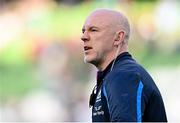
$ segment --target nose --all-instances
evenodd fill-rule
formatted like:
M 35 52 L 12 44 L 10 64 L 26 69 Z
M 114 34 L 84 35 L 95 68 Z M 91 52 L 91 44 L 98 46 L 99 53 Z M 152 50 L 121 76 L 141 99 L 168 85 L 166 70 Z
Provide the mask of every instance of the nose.
M 81 39 L 81 40 L 85 42 L 88 41 L 89 41 L 90 37 L 87 33 L 86 31 L 82 34 Z

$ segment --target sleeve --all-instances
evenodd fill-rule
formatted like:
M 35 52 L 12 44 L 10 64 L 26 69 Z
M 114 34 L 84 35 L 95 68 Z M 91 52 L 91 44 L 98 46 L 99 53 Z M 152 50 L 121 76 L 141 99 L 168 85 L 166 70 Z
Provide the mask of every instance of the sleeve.
M 137 122 L 135 121 L 141 122 L 141 105 L 142 101 L 141 100 L 143 88 L 143 83 L 141 82 L 139 74 L 133 73 L 127 73 L 123 72 L 123 73 L 114 74 L 114 76 L 110 79 L 106 81 L 104 86 L 103 87 L 103 92 L 106 98 L 110 116 L 110 121 L 113 122 Z
M 144 117 L 145 121 L 152 122 L 167 122 L 167 119 L 164 105 L 160 92 L 156 90 L 154 90 L 151 95 L 148 103 L 145 110 L 144 115 L 145 113 Z

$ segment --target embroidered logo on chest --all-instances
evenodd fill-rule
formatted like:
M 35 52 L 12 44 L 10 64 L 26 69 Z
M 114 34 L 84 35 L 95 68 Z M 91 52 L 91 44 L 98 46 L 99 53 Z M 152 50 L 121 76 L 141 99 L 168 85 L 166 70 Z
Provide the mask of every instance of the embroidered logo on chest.
M 96 99 L 96 103 L 100 101 L 101 101 L 101 89 L 98 94 Z

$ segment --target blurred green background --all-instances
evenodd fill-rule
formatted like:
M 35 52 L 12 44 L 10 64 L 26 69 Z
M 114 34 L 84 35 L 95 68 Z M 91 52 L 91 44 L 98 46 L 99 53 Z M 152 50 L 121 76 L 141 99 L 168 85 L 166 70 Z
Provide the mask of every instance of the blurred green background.
M 109 8 L 121 11 L 129 18 L 131 24 L 130 52 L 136 60 L 146 68 L 157 82 L 164 99 L 169 121 L 180 121 L 180 119 L 174 111 L 180 108 L 179 104 L 180 100 L 176 95 L 179 91 L 180 75 L 180 14 L 180 2 L 176 1 L 150 0 L 2 0 L 0 3 L 0 121 L 91 121 L 91 113 L 88 107 L 88 98 L 92 88 L 95 83 L 95 79 L 96 69 L 92 66 L 83 62 L 83 54 L 81 36 L 81 30 L 83 23 L 90 12 L 98 8 Z

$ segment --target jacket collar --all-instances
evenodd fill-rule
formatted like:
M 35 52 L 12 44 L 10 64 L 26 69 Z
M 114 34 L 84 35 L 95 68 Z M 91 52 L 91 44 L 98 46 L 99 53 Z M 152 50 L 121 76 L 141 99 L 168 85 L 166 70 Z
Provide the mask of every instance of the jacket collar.
M 109 73 L 114 60 L 112 60 L 109 65 L 105 68 L 106 69 L 102 71 L 98 71 L 97 74 L 97 86 L 99 86 L 102 81 L 107 74 L 108 73 Z M 117 56 L 115 63 L 116 64 L 118 62 L 122 61 L 128 57 L 132 57 L 131 56 L 128 52 L 125 52 L 121 53 L 121 54 Z

